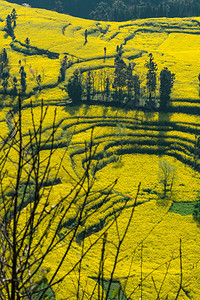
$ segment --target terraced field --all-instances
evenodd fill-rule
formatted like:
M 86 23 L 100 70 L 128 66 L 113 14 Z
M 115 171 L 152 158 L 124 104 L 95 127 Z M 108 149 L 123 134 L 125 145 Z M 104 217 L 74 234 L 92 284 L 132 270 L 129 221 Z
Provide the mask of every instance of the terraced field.
M 118 267 L 114 277 L 125 291 L 126 296 L 135 299 L 140 298 L 141 266 L 141 244 L 143 248 L 143 275 L 145 279 L 143 283 L 143 296 L 147 299 L 155 299 L 156 293 L 152 280 L 152 274 L 157 285 L 161 287 L 166 268 L 170 267 L 160 295 L 169 295 L 169 299 L 173 299 L 178 287 L 180 272 L 178 251 L 180 237 L 183 244 L 183 267 L 184 281 L 181 293 L 182 299 L 197 299 L 199 294 L 198 286 L 199 276 L 199 257 L 198 253 L 200 234 L 198 225 L 192 215 L 195 205 L 199 200 L 199 173 L 193 169 L 194 159 L 195 134 L 199 134 L 199 117 L 180 114 L 165 114 L 120 110 L 95 106 L 85 106 L 80 107 L 57 107 L 57 117 L 56 122 L 59 126 L 55 136 L 55 146 L 56 151 L 52 157 L 52 167 L 56 169 L 58 158 L 62 156 L 68 143 L 69 147 L 62 164 L 69 171 L 68 175 L 63 168 L 59 173 L 59 182 L 53 186 L 50 203 L 55 204 L 55 200 L 64 196 L 73 186 L 74 179 L 78 180 L 83 175 L 87 158 L 86 153 L 85 142 L 90 143 L 93 134 L 93 148 L 97 147 L 90 174 L 91 181 L 95 175 L 95 183 L 90 193 L 84 213 L 85 222 L 79 229 L 72 249 L 59 274 L 61 277 L 79 257 L 84 239 L 84 247 L 89 247 L 94 240 L 99 237 L 112 222 L 116 213 L 122 212 L 118 222 L 121 234 L 125 228 L 127 222 L 133 208 L 139 182 L 141 186 L 133 218 L 120 255 Z M 81 288 L 91 294 L 95 285 L 100 257 L 101 243 L 97 243 L 88 254 L 82 265 Z M 114 259 L 113 255 L 115 248 L 110 242 L 117 244 L 118 238 L 116 227 L 112 226 L 108 232 L 108 244 L 106 254 L 104 278 L 109 279 Z M 163 200 L 163 187 L 161 179 L 160 161 L 167 161 L 175 169 L 173 187 Z M 58 299 L 62 299 L 66 292 L 72 297 L 77 289 L 76 278 L 76 272 L 66 279 L 55 291 Z M 60 236 L 64 235 L 77 218 L 79 211 L 79 205 L 72 207 L 59 233 Z M 55 107 L 49 106 L 43 126 L 42 139 L 46 140 L 50 134 L 52 117 Z M 59 256 L 63 254 L 65 247 L 64 241 L 57 250 L 53 252 L 45 266 L 53 271 Z M 25 138 L 31 125 L 31 109 L 23 109 L 22 118 Z M 43 158 L 48 157 L 51 148 L 50 144 L 46 144 L 41 154 Z M 38 106 L 34 110 L 36 125 L 40 111 Z M 107 186 L 113 183 L 117 178 L 118 180 L 110 193 Z M 96 172 L 94 170 L 98 161 Z
M 65 87 L 66 83 L 76 69 L 80 69 L 83 73 L 88 70 L 92 70 L 102 68 L 108 72 L 113 73 L 114 61 L 116 53 L 116 47 L 122 45 L 123 49 L 123 57 L 126 63 L 135 63 L 135 72 L 139 75 L 142 87 L 145 87 L 146 81 L 146 72 L 144 65 L 150 52 L 153 53 L 155 60 L 158 65 L 158 75 L 163 67 L 167 67 L 176 74 L 174 89 L 172 96 L 175 106 L 192 106 L 199 97 L 198 75 L 199 73 L 198 63 L 199 53 L 199 37 L 200 31 L 199 22 L 199 18 L 185 18 L 137 20 L 122 23 L 108 22 L 98 22 L 76 18 L 44 10 L 28 8 L 11 4 L 1 0 L 0 26 L 1 42 L 1 48 L 5 48 L 8 52 L 10 72 L 11 76 L 19 77 L 19 60 L 25 68 L 27 75 L 27 93 L 24 102 L 43 100 L 49 103 L 66 100 L 68 97 Z M 11 13 L 13 8 L 16 8 L 17 14 L 17 25 L 14 30 L 16 39 L 12 41 L 11 37 L 6 35 L 4 30 L 6 16 Z M 68 57 L 68 65 L 65 82 L 58 84 L 58 78 L 61 61 L 66 54 Z M 40 74 L 42 79 L 42 90 L 38 91 L 38 86 L 36 82 L 36 75 Z M 85 44 L 84 34 L 87 28 L 88 34 L 88 42 Z M 31 42 L 28 48 L 24 40 L 27 36 Z M 106 47 L 106 60 L 104 54 L 104 47 Z
M 124 231 L 133 207 L 135 207 L 134 215 L 118 259 L 118 265 L 114 275 L 115 285 L 113 293 L 118 294 L 115 290 L 123 289 L 123 299 L 141 299 L 156 299 L 160 290 L 160 299 L 174 299 L 180 282 L 179 244 L 182 239 L 183 280 L 181 284 L 180 299 L 199 299 L 199 282 L 200 278 L 199 265 L 200 236 L 199 225 L 193 218 L 194 207 L 199 201 L 200 186 L 198 138 L 200 134 L 198 67 L 199 50 L 200 18 L 138 20 L 121 23 L 94 22 L 52 12 L 9 4 L 0 0 L 0 21 L 1 49 L 5 48 L 8 54 L 10 75 L 19 78 L 19 69 L 22 64 L 27 74 L 27 89 L 22 101 L 22 125 L 24 142 L 28 138 L 29 130 L 33 131 L 32 115 L 30 105 L 32 100 L 35 124 L 39 125 L 41 99 L 48 108 L 42 129 L 42 142 L 46 141 L 51 133 L 55 109 L 57 110 L 55 123 L 57 127 L 51 164 L 54 175 L 58 167 L 58 160 L 67 149 L 59 175 L 59 179 L 52 187 L 50 204 L 55 205 L 57 201 L 73 188 L 74 182 L 79 180 L 85 171 L 89 146 L 92 142 L 95 151 L 88 179 L 95 180 L 84 211 L 84 222 L 78 231 L 70 252 L 59 273 L 60 278 L 79 260 L 84 245 L 85 249 L 89 248 L 93 241 L 99 238 L 109 226 L 105 253 L 104 278 L 104 292 L 111 276 L 117 244 Z M 88 70 L 105 71 L 113 75 L 114 60 L 116 53 L 116 46 L 123 44 L 123 57 L 126 63 L 135 63 L 135 71 L 140 77 L 142 87 L 145 87 L 146 72 L 144 65 L 149 53 L 153 53 L 159 71 L 166 66 L 177 75 L 172 96 L 173 112 L 165 113 L 140 111 L 116 108 L 107 102 L 105 107 L 93 104 L 89 105 L 76 106 L 71 103 L 66 90 L 67 82 L 77 68 L 83 73 Z M 89 300 L 97 281 L 102 245 L 101 238 L 82 261 L 82 276 L 78 279 L 78 271 L 71 272 L 54 290 L 57 299 L 77 299 L 77 289 L 84 298 Z M 17 97 L 11 95 L 12 85 L 10 81 L 7 95 L 3 95 L 3 88 L 0 89 L 1 97 L 1 111 L 0 115 L 1 143 L 12 129 L 17 114 L 16 109 Z M 56 250 L 52 252 L 44 266 L 50 270 L 46 277 L 50 278 L 65 250 L 67 241 L 63 240 Z M 14 42 L 4 31 L 6 17 L 15 6 L 18 16 Z M 82 198 L 71 209 L 57 235 L 63 236 L 76 221 Z M 167 162 L 173 174 L 173 180 L 170 191 L 163 198 L 162 162 Z M 60 64 L 65 54 L 70 62 L 66 71 L 66 79 L 63 83 L 58 82 Z M 9 178 L 15 175 L 15 153 L 11 151 L 9 159 Z M 40 155 L 44 159 L 49 156 L 51 145 L 49 141 L 43 148 Z M 39 73 L 43 79 L 40 88 L 36 81 L 36 77 Z M 88 42 L 84 45 L 84 30 L 88 29 Z M 121 213 L 117 222 L 111 225 L 117 213 Z M 28 48 L 24 41 L 27 36 L 31 40 Z M 135 206 L 135 199 L 140 181 L 140 189 Z M 107 50 L 106 60 L 104 54 L 104 46 Z M 94 292 L 93 299 L 98 299 Z

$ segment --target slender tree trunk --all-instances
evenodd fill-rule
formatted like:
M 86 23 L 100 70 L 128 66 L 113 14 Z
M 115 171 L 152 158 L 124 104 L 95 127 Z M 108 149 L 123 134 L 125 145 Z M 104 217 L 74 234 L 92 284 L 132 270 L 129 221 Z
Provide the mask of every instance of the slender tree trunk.
M 18 99 L 19 111 L 19 150 L 18 165 L 18 169 L 16 183 L 15 190 L 15 194 L 13 198 L 14 203 L 14 207 L 13 226 L 13 255 L 12 270 L 12 274 L 11 295 L 11 299 L 14 300 L 19 298 L 17 297 L 16 299 L 17 283 L 17 221 L 17 212 L 18 198 L 18 194 L 20 181 L 22 168 L 21 169 L 22 157 L 22 135 L 21 116 L 21 98 L 19 95 Z

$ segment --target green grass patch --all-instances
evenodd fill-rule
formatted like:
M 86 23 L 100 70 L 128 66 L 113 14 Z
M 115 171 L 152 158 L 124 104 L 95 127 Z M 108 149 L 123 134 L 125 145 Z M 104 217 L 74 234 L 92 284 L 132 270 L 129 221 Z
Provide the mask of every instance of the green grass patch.
M 177 213 L 183 216 L 192 215 L 196 204 L 199 203 L 200 203 L 200 201 L 196 202 L 177 202 L 173 203 L 169 211 L 170 212 Z
M 128 299 L 122 289 L 121 283 L 118 281 L 117 280 L 113 280 L 111 284 L 111 285 L 108 296 L 107 300 L 119 300 L 117 299 L 124 300 L 128 300 Z M 103 288 L 105 293 L 107 293 L 110 281 L 105 279 L 101 280 L 100 279 L 100 283 Z M 89 277 L 91 278 L 97 282 L 98 282 L 98 278 L 94 277 Z

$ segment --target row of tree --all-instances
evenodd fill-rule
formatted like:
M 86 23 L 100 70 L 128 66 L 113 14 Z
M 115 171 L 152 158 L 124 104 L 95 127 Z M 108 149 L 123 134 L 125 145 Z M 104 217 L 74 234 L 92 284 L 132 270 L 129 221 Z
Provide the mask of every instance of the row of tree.
M 141 86 L 140 88 L 141 81 L 139 77 L 134 71 L 135 64 L 130 64 L 127 66 L 122 57 L 119 51 L 115 59 L 114 68 L 114 77 L 104 71 L 103 76 L 95 71 L 87 71 L 85 77 L 77 70 L 75 71 L 73 76 L 69 80 L 67 86 L 67 90 L 70 97 L 74 103 L 79 103 L 83 100 L 88 100 L 86 101 L 94 100 L 113 101 L 121 103 L 128 103 L 136 107 L 141 106 L 140 100 L 141 96 Z M 155 63 L 153 55 L 150 52 L 149 59 L 144 66 L 147 68 L 146 83 L 146 88 L 147 92 L 145 105 L 154 109 L 157 108 L 157 100 L 155 95 L 157 84 L 157 64 Z M 160 98 L 159 96 L 161 110 L 166 110 L 170 103 L 170 95 L 174 84 L 175 76 L 166 66 L 160 73 Z M 100 85 L 95 84 L 98 80 L 102 81 Z
M 95 9 L 89 14 L 92 19 L 104 21 L 124 21 L 132 19 L 146 18 L 159 17 L 181 17 L 200 16 L 200 2 L 193 0 L 189 1 L 185 0 L 179 0 L 157 1 L 140 1 L 139 3 L 136 1 L 127 1 L 118 0 L 110 2 L 104 1 L 99 2 Z
M 20 76 L 19 80 L 16 76 L 11 76 L 10 71 L 9 62 L 7 52 L 5 48 L 4 48 L 2 52 L 1 54 L 0 52 L 0 81 L 2 85 L 3 89 L 3 93 L 6 94 L 8 93 L 8 88 L 10 84 L 12 87 L 10 93 L 14 95 L 17 95 L 17 89 L 18 81 L 20 82 L 20 88 L 22 93 L 25 93 L 27 85 L 26 84 L 26 73 L 24 69 L 24 66 L 21 66 L 21 61 L 19 61 L 19 72 Z
M 15 9 L 13 9 L 10 15 L 9 13 L 6 18 L 6 25 L 4 29 L 7 33 L 14 41 L 15 38 L 14 29 L 16 26 L 17 14 Z
M 155 17 L 181 17 L 200 16 L 200 4 L 198 0 L 147 0 L 149 1 L 141 0 L 140 1 L 134 0 L 77 0 L 73 1 L 55 0 L 29 0 L 28 2 L 31 6 L 35 7 L 44 8 L 52 10 L 55 10 L 60 13 L 72 14 L 72 15 L 85 18 L 93 18 L 97 20 L 106 20 L 123 21 L 133 19 Z M 19 4 L 23 4 L 25 2 L 22 0 L 10 0 L 10 2 L 15 2 Z
M 67 90 L 70 97 L 74 103 L 79 103 L 83 100 L 88 100 L 113 101 L 121 103 L 128 103 L 135 107 L 141 106 L 140 100 L 142 96 L 141 87 L 141 81 L 138 75 L 134 71 L 135 64 L 133 63 L 126 64 L 122 57 L 123 50 L 118 46 L 114 64 L 114 75 L 104 71 L 88 71 L 83 75 L 77 70 L 75 71 L 73 76 L 69 79 L 67 86 Z M 10 75 L 9 61 L 6 49 L 4 49 L 0 55 L 0 81 L 2 85 L 4 94 L 8 93 L 8 88 L 11 84 L 12 87 L 9 93 L 17 96 L 18 85 L 23 95 L 26 91 L 27 85 L 25 68 L 21 65 L 21 61 L 19 61 L 19 72 L 20 78 Z M 145 95 L 146 101 L 145 105 L 154 109 L 157 108 L 156 90 L 157 86 L 157 65 L 154 60 L 153 56 L 150 52 L 149 59 L 145 64 L 146 69 L 147 67 L 146 86 L 147 94 Z M 160 73 L 160 109 L 165 110 L 169 106 L 170 100 L 170 96 L 174 83 L 175 75 L 165 67 Z M 58 77 L 58 83 L 65 81 L 67 67 L 71 67 L 72 61 L 65 55 L 61 62 L 60 73 Z M 41 84 L 42 80 L 41 75 L 34 76 L 39 89 L 41 90 Z

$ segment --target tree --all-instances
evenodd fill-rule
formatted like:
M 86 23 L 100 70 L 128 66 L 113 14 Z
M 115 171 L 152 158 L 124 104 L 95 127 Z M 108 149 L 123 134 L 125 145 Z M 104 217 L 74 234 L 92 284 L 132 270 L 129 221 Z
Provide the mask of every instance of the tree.
M 170 96 L 173 86 L 175 78 L 175 74 L 170 72 L 166 66 L 160 73 L 160 109 L 162 110 L 166 110 L 169 105 L 170 101 Z
M 104 82 L 105 86 L 105 95 L 106 101 L 108 101 L 110 96 L 111 90 L 110 92 L 110 87 L 111 83 L 110 85 L 110 79 L 108 75 L 105 79 L 105 84 Z
M 127 75 L 127 68 L 126 64 L 122 58 L 120 57 L 122 56 L 116 56 L 115 60 L 115 64 L 114 77 L 113 87 L 115 90 L 115 98 L 120 102 L 122 102 L 124 98 L 123 92 L 123 88 L 125 88 L 127 83 L 126 81 Z
M 171 164 L 168 162 L 164 160 L 160 160 L 159 165 L 159 178 L 161 185 L 162 183 L 163 189 L 163 198 L 165 198 L 167 194 L 168 190 L 171 193 L 174 182 L 175 176 L 175 167 Z
M 63 13 L 63 2 L 60 0 L 56 0 L 55 3 L 55 10 L 59 13 Z
M 30 44 L 30 39 L 27 37 L 25 40 L 26 47 L 27 46 L 31 45 Z
M 6 65 L 7 67 L 8 62 L 8 58 L 6 49 L 4 47 L 2 55 L 2 61 L 5 67 Z
M 40 74 L 36 76 L 36 82 L 38 86 L 39 90 L 41 90 L 41 88 L 42 78 Z
M 1 79 L 4 69 L 4 65 L 2 61 L 0 64 L 0 77 Z
M 79 70 L 77 70 L 73 73 L 75 74 L 69 80 L 67 86 L 67 91 L 70 97 L 74 103 L 80 103 L 82 99 L 83 88 L 82 83 L 81 76 Z
M 90 17 L 95 20 L 104 21 L 109 21 L 110 19 L 110 7 L 107 3 L 103 2 L 99 2 L 97 5 L 96 9 L 90 13 Z
M 87 41 L 88 34 L 88 30 L 86 29 L 84 34 L 85 38 L 85 44 L 86 44 L 88 40 Z
M 16 24 L 17 14 L 15 9 L 13 9 L 10 15 L 9 13 L 6 18 L 6 25 L 4 29 L 7 33 L 7 34 L 11 36 L 14 41 L 14 38 L 15 40 L 14 29 L 16 26 Z
M 22 93 L 25 93 L 27 85 L 26 87 L 26 72 L 24 71 L 24 67 L 21 67 L 21 73 L 20 71 L 21 75 L 21 81 L 20 79 L 22 89 Z
M 25 73 L 24 68 L 22 65 L 19 72 L 21 75 L 21 79 L 20 80 L 22 91 L 22 93 L 25 93 L 26 89 L 26 71 Z
M 58 78 L 58 82 L 62 82 L 65 81 L 66 71 L 66 70 L 68 66 L 68 57 L 65 55 L 61 62 L 60 74 Z
M 132 98 L 132 93 L 134 84 L 133 69 L 131 64 L 130 62 L 127 68 L 126 80 L 127 88 L 127 96 L 129 102 Z
M 108 48 L 104 47 L 104 63 L 106 59 L 106 55 L 107 49 Z
M 128 20 L 131 15 L 129 11 L 130 10 L 126 4 L 122 1 L 120 0 L 116 0 L 114 1 L 113 1 L 112 5 L 105 2 L 99 2 L 97 5 L 96 9 L 90 13 L 90 15 L 93 19 L 101 21 L 121 21 Z
M 86 88 L 86 97 L 87 101 L 90 101 L 91 99 L 92 83 L 91 76 L 91 71 L 89 70 L 86 74 L 86 78 L 85 82 Z
M 13 92 L 12 90 L 13 94 L 13 95 L 17 95 L 17 83 L 18 81 L 16 77 L 15 76 L 12 78 Z
M 13 38 L 11 39 L 14 39 L 14 33 L 12 25 L 12 22 L 11 15 L 8 14 L 6 18 L 6 25 L 5 29 L 8 35 L 9 35 Z
M 139 106 L 140 92 L 140 80 L 138 75 L 136 74 L 134 75 L 133 76 L 133 86 L 134 94 L 135 106 Z
M 8 57 L 6 49 L 4 48 L 2 53 L 0 55 L 0 79 L 2 79 L 2 81 L 3 93 L 6 94 L 7 92 L 7 90 L 9 83 L 8 81 L 10 76 L 8 62 Z
M 3 73 L 8 72 L 9 72 L 8 63 L 8 58 L 6 49 L 4 48 L 2 53 L 0 55 L 0 78 L 2 78 Z
M 11 13 L 11 19 L 13 23 L 13 27 L 16 27 L 16 23 L 17 15 L 15 8 L 14 7 Z
M 9 80 L 10 75 L 9 71 L 4 71 L 1 76 L 2 80 L 3 80 L 2 84 L 3 88 L 3 93 L 6 94 L 7 92 L 8 82 L 8 78 Z
M 128 8 L 123 1 L 119 0 L 115 0 L 112 5 L 111 10 L 112 20 L 119 22 L 117 21 L 124 21 L 128 19 L 127 16 L 128 18 L 129 13 Z
M 155 93 L 156 89 L 156 77 L 157 65 L 154 61 L 154 58 L 151 52 L 149 55 L 149 60 L 150 61 L 146 62 L 145 67 L 148 69 L 146 79 L 147 79 L 146 86 L 147 84 L 148 98 L 150 106 L 154 106 L 155 104 L 152 100 L 152 93 Z

